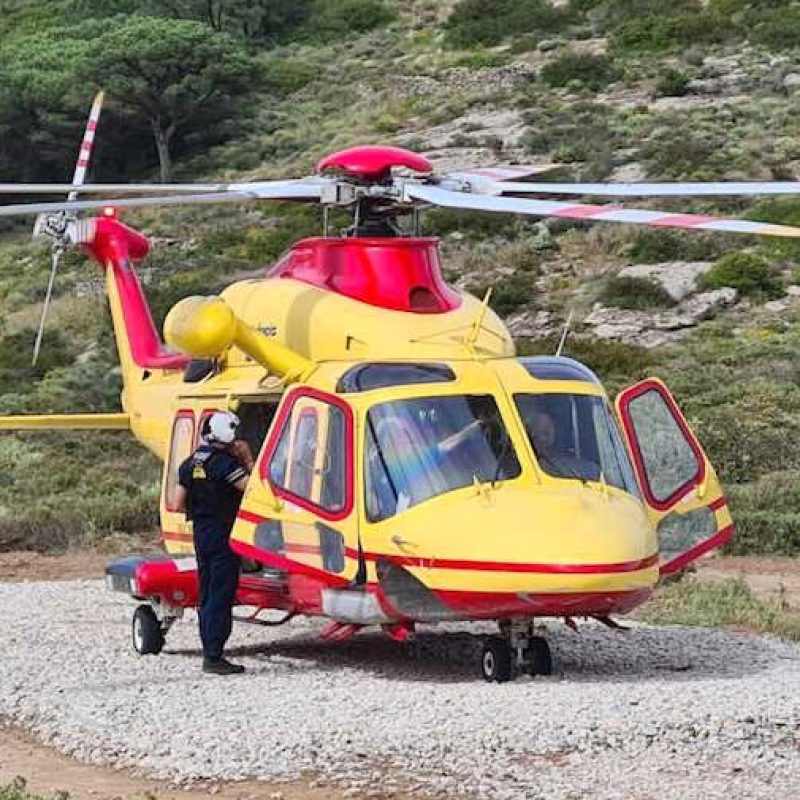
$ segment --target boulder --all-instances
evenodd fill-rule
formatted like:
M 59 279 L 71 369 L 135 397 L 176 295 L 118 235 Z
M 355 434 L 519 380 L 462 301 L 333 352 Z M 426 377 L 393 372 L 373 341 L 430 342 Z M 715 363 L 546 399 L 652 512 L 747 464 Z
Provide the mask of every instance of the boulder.
M 633 277 L 650 279 L 662 287 L 675 301 L 679 302 L 696 291 L 698 278 L 709 271 L 712 266 L 712 262 L 666 262 L 668 263 L 636 265 L 625 268 L 618 273 L 618 277 Z
M 506 325 L 513 337 L 518 338 L 541 338 L 549 336 L 556 332 L 559 328 L 552 313 L 544 310 L 526 309 L 509 316 L 505 321 Z
M 612 339 L 628 344 L 652 348 L 680 340 L 694 327 L 705 320 L 711 319 L 722 309 L 735 303 L 737 296 L 736 289 L 727 287 L 702 293 L 685 300 L 673 309 L 658 313 L 607 307 L 597 303 L 584 319 L 584 325 L 595 338 Z

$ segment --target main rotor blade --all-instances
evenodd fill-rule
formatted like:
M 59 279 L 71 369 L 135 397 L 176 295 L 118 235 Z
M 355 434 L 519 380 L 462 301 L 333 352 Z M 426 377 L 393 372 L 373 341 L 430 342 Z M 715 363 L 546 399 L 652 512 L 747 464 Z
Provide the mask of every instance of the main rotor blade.
M 185 205 L 211 203 L 239 202 L 253 200 L 320 200 L 323 182 L 284 181 L 244 184 L 231 184 L 230 187 L 242 187 L 235 190 L 184 195 L 87 200 L 82 201 L 20 204 L 0 206 L 0 217 L 55 212 L 65 210 L 75 211 L 103 209 L 107 207 L 126 208 Z
M 644 224 L 657 227 L 669 227 L 800 238 L 800 228 L 745 220 L 718 218 L 704 215 L 678 214 L 668 212 L 626 208 L 610 205 L 591 205 L 531 199 L 476 195 L 413 183 L 405 183 L 405 197 L 445 207 L 520 214 L 541 217 L 551 216 L 576 220 L 611 222 L 633 224 Z
M 490 194 L 563 194 L 620 197 L 674 196 L 681 197 L 708 196 L 800 195 L 800 182 L 723 182 L 627 183 L 545 183 L 509 182 L 495 182 L 491 187 L 485 184 L 476 186 L 475 191 Z
M 214 183 L 208 184 L 152 184 L 148 183 L 130 184 L 28 184 L 0 183 L 0 194 L 57 194 L 74 191 L 83 194 L 126 193 L 154 194 L 173 193 L 196 193 L 228 191 L 231 187 L 251 184 Z

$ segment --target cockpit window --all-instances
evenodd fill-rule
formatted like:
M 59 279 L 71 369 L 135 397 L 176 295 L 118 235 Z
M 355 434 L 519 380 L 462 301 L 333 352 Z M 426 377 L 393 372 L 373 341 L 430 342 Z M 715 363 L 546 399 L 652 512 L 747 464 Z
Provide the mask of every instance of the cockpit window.
M 516 394 L 515 400 L 539 464 L 543 470 L 554 477 L 603 482 L 638 496 L 639 492 L 629 458 L 615 421 L 604 399 L 596 396 L 555 393 L 551 394 Z
M 479 482 L 503 481 L 519 476 L 521 469 L 509 435 L 493 398 L 487 394 L 418 398 L 381 403 L 371 408 L 367 415 L 365 461 L 367 518 L 373 522 L 388 518 L 430 498 Z
M 455 380 L 455 375 L 450 367 L 441 364 L 425 363 L 370 363 L 358 365 L 349 369 L 340 377 L 336 389 L 340 393 L 353 393 L 394 386 L 417 384 L 448 382 Z

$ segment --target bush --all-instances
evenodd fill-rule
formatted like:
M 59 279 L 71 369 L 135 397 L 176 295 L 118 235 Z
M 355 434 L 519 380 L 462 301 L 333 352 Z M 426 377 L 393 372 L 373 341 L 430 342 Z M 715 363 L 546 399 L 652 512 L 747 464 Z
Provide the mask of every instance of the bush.
M 602 55 L 581 54 L 569 53 L 545 65 L 541 72 L 541 78 L 546 84 L 556 87 L 564 87 L 572 81 L 579 81 L 588 88 L 597 91 L 611 83 L 618 77 L 618 73 L 610 59 Z
M 671 261 L 690 261 L 711 259 L 720 255 L 721 239 L 718 235 L 712 235 L 659 228 L 641 227 L 634 231 L 632 239 L 624 243 L 621 253 L 633 262 L 639 264 L 659 263 Z
M 483 0 L 459 0 L 445 24 L 446 42 L 453 47 L 469 48 L 478 45 L 496 45 L 506 37 L 527 33 L 548 33 L 560 30 L 573 19 L 572 11 L 555 7 L 547 0 L 496 0 L 490 4 Z
M 521 272 L 510 276 L 505 276 L 490 285 L 483 285 L 470 288 L 471 293 L 482 299 L 489 288 L 493 288 L 490 300 L 490 307 L 498 314 L 503 317 L 508 316 L 522 307 L 533 303 L 536 297 L 535 274 Z
M 627 276 L 610 278 L 606 283 L 599 297 L 600 301 L 607 305 L 625 309 L 640 310 L 669 307 L 675 304 L 674 300 L 662 286 L 647 278 Z
M 735 510 L 733 515 L 735 526 L 734 536 L 731 541 L 725 548 L 725 552 L 736 555 L 749 555 L 756 554 L 763 555 L 796 556 L 800 555 L 800 513 L 789 512 Z
M 703 43 L 719 43 L 740 35 L 733 21 L 729 16 L 690 0 L 680 0 L 666 10 L 662 3 L 652 0 L 618 0 L 609 4 L 614 9 L 608 17 L 608 26 L 612 48 L 620 52 L 654 52 Z
M 782 294 L 780 275 L 773 265 L 761 255 L 753 252 L 739 252 L 722 255 L 701 279 L 701 285 L 705 288 L 711 289 L 730 287 L 737 289 L 741 294 L 758 297 L 776 297 Z
M 675 69 L 669 68 L 663 72 L 656 84 L 655 90 L 657 95 L 663 97 L 676 97 L 685 96 L 689 90 L 690 78 L 684 73 Z
M 352 33 L 362 33 L 390 23 L 395 17 L 394 11 L 381 0 L 315 0 L 312 14 L 308 19 L 303 31 L 303 37 L 310 41 L 327 42 L 343 38 Z
M 304 87 L 318 74 L 318 68 L 314 65 L 297 59 L 277 58 L 270 58 L 263 61 L 261 67 L 261 83 L 266 91 L 278 98 L 282 99 Z

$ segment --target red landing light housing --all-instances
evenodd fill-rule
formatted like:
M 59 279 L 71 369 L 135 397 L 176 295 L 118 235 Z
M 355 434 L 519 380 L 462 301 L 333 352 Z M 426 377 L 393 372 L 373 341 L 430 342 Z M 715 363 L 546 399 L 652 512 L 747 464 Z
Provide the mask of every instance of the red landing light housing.
M 365 182 L 379 182 L 389 178 L 392 167 L 404 167 L 418 173 L 430 173 L 433 169 L 432 165 L 426 158 L 406 149 L 390 146 L 359 146 L 337 152 L 320 160 L 317 165 L 317 172 L 336 171 Z
M 416 313 L 444 313 L 459 308 L 461 297 L 446 284 L 441 274 L 437 238 L 327 238 L 319 237 L 302 240 L 295 244 L 287 254 L 268 271 L 267 276 L 292 278 L 381 308 Z

